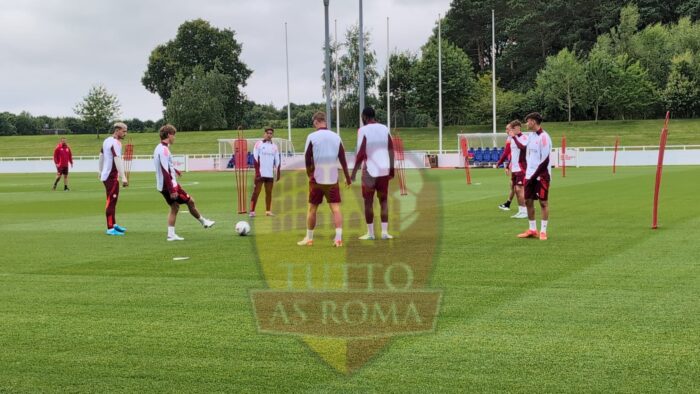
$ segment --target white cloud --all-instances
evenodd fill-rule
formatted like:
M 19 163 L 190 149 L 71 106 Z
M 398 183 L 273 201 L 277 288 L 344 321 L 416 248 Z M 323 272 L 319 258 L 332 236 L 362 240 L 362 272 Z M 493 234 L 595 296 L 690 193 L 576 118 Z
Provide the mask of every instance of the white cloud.
M 284 21 L 288 23 L 291 98 L 293 102 L 304 103 L 321 101 L 324 30 L 324 12 L 322 1 L 244 0 L 203 0 L 196 2 L 185 0 L 0 0 L 0 111 L 18 112 L 26 110 L 32 113 L 59 116 L 72 115 L 72 108 L 87 92 L 92 84 L 101 83 L 120 98 L 123 116 L 155 119 L 161 116 L 162 107 L 159 97 L 146 91 L 140 82 L 152 48 L 174 38 L 178 26 L 185 21 L 200 18 L 210 21 L 216 27 L 233 29 L 239 42 L 243 45 L 242 60 L 254 71 L 244 90 L 250 99 L 262 103 L 272 103 L 279 107 L 286 104 Z M 432 31 L 438 14 L 447 12 L 450 0 L 377 0 L 364 2 L 364 26 L 372 35 L 372 49 L 376 50 L 380 71 L 384 67 L 386 56 L 386 16 L 390 17 L 391 49 L 418 51 Z M 339 35 L 358 20 L 358 2 L 353 0 L 330 0 L 331 31 L 333 35 L 333 20 L 337 18 Z

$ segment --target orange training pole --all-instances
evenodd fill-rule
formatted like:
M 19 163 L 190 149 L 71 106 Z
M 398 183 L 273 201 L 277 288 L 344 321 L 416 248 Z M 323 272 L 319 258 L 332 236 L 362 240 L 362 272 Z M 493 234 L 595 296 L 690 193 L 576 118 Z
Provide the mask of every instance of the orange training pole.
M 657 166 L 654 195 L 653 208 L 652 229 L 658 229 L 658 209 L 660 185 L 661 181 L 665 148 L 668 135 L 668 125 L 670 117 L 670 111 L 667 111 L 664 126 L 661 131 L 659 147 L 659 152 Z

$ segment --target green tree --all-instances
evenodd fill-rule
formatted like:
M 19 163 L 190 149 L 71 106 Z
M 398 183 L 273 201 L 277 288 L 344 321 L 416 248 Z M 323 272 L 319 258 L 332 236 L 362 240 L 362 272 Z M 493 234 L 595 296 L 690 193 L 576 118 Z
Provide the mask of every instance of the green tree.
M 610 52 L 610 41 L 609 36 L 600 36 L 597 44 L 589 54 L 588 59 L 585 65 L 586 81 L 588 89 L 588 97 L 594 112 L 594 118 L 596 122 L 598 121 L 601 107 L 607 106 L 611 98 L 611 92 L 614 87 L 619 72 L 616 61 Z
M 618 74 L 617 72 L 616 81 L 611 92 L 610 103 L 609 107 L 612 113 L 619 116 L 623 119 L 629 116 L 640 115 L 644 115 L 649 108 L 657 101 L 654 91 L 654 86 L 650 80 L 647 71 L 642 67 L 638 61 L 633 62 L 625 55 L 621 55 L 616 58 Z
M 15 119 L 15 115 L 11 113 L 7 112 L 2 112 L 4 113 L 0 113 L 0 135 L 16 135 Z
M 465 124 L 469 113 L 469 107 L 475 98 L 476 83 L 470 59 L 461 49 L 444 38 L 442 44 L 442 84 L 444 121 L 448 124 Z M 416 86 L 416 107 L 436 120 L 438 113 L 438 52 L 437 37 L 433 36 L 423 47 L 421 57 L 415 66 L 413 78 Z
M 692 52 L 688 51 L 683 54 L 675 57 L 672 62 L 672 69 L 669 75 L 667 83 L 662 95 L 666 108 L 672 111 L 679 117 L 694 117 L 700 110 L 700 67 L 697 59 L 693 57 Z
M 340 99 L 341 111 L 340 119 L 344 126 L 356 125 L 359 114 L 358 104 L 359 100 L 359 25 L 353 25 L 345 32 L 345 42 L 331 47 L 331 89 L 336 89 Z M 371 36 L 369 31 L 364 31 L 364 61 L 365 65 L 364 74 L 365 96 L 366 101 L 370 101 L 372 97 L 371 91 L 376 85 L 379 74 L 376 69 L 376 52 L 371 49 Z M 338 87 L 335 86 L 335 54 L 342 50 L 344 51 L 337 60 L 338 64 Z M 325 67 L 321 74 L 323 93 L 325 98 Z
M 83 119 L 84 124 L 96 132 L 98 139 L 100 130 L 107 130 L 110 123 L 120 115 L 120 104 L 116 96 L 109 93 L 104 85 L 93 85 L 87 95 L 74 108 L 74 112 Z
M 652 81 L 657 89 L 662 89 L 666 82 L 670 70 L 671 60 L 673 56 L 673 44 L 671 35 L 667 27 L 659 24 L 654 24 L 643 29 L 632 37 L 629 55 L 633 60 L 638 60 L 641 66 L 648 71 L 650 80 Z
M 200 130 L 224 129 L 227 125 L 225 107 L 227 103 L 227 86 L 233 82 L 230 76 L 222 74 L 216 68 L 207 72 L 203 66 L 195 66 L 191 75 L 183 80 L 181 84 L 173 90 L 167 106 L 165 115 L 166 120 L 182 130 Z
M 222 74 L 230 78 L 230 83 L 224 87 L 224 115 L 227 124 L 232 125 L 237 124 L 242 116 L 242 103 L 245 98 L 242 89 L 252 72 L 240 59 L 242 47 L 236 40 L 234 31 L 227 29 L 221 30 L 212 26 L 206 20 L 199 19 L 185 22 L 180 26 L 174 39 L 156 47 L 150 54 L 147 68 L 142 79 L 142 84 L 151 92 L 156 93 L 161 97 L 163 104 L 167 107 L 172 94 L 181 84 L 185 80 L 193 75 L 195 67 L 200 66 L 207 72 L 216 69 Z
M 392 125 L 399 127 L 407 126 L 407 113 L 412 110 L 414 98 L 416 92 L 415 83 L 413 78 L 414 70 L 418 60 L 416 55 L 407 51 L 405 52 L 395 53 L 390 56 L 390 72 L 391 76 L 390 85 Z M 386 85 L 387 87 L 386 73 L 381 78 L 379 84 L 379 98 L 382 108 L 386 109 Z
M 545 67 L 538 74 L 536 81 L 536 88 L 541 94 L 548 106 L 554 107 L 567 111 L 568 121 L 572 122 L 572 111 L 575 106 L 586 107 L 587 91 L 586 78 L 583 64 L 578 57 L 567 49 L 564 49 L 555 56 L 548 57 Z
M 493 106 L 492 97 L 492 80 L 491 73 L 486 72 L 478 77 L 476 92 L 476 98 L 471 108 L 470 121 L 479 124 L 491 123 Z M 509 91 L 504 89 L 499 86 L 500 81 L 498 81 L 496 91 L 497 120 L 502 123 L 506 123 L 522 115 L 519 111 L 525 99 L 525 95 L 514 91 Z
M 634 35 L 638 29 L 640 16 L 638 7 L 633 4 L 628 4 L 620 10 L 620 20 L 619 24 L 610 30 L 610 35 L 614 44 L 615 54 L 618 55 L 630 54 L 632 49 L 632 40 Z

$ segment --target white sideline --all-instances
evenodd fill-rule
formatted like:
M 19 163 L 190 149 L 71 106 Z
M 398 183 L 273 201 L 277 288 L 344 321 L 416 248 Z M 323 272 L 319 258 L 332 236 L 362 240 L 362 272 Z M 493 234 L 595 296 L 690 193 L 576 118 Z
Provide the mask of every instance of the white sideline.
M 601 166 L 612 166 L 614 147 L 569 147 L 566 151 L 567 166 L 576 167 Z M 0 173 L 56 173 L 52 157 L 0 157 Z M 408 169 L 425 168 L 429 165 L 428 155 L 437 155 L 439 168 L 464 168 L 464 160 L 457 151 L 441 154 L 430 151 L 405 151 L 404 167 Z M 217 154 L 197 154 L 193 155 L 174 155 L 173 160 L 176 167 L 183 171 L 218 171 L 225 168 L 230 158 L 221 157 Z M 618 151 L 617 166 L 643 166 L 656 165 L 658 154 L 658 146 L 621 146 Z M 675 145 L 666 147 L 664 165 L 700 165 L 700 145 Z M 98 156 L 75 156 L 72 172 L 97 173 Z M 134 157 L 131 167 L 131 172 L 153 172 L 152 155 L 139 155 Z M 282 164 L 283 170 L 304 169 L 304 155 L 297 154 L 283 157 Z M 561 148 L 553 148 L 550 161 L 556 166 L 562 165 Z M 354 165 L 354 153 L 348 153 L 348 166 Z

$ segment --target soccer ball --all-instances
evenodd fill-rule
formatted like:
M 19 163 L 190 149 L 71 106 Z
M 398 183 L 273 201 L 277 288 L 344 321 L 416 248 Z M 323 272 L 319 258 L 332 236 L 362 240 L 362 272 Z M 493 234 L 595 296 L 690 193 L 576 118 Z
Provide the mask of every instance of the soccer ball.
M 235 226 L 235 230 L 237 234 L 241 236 L 245 236 L 249 234 L 251 230 L 250 224 L 248 222 L 244 221 L 239 221 Z

